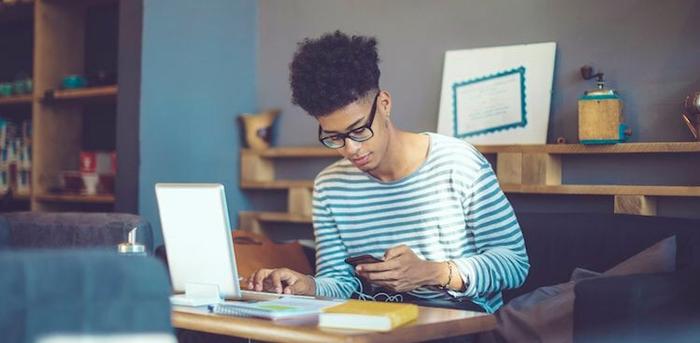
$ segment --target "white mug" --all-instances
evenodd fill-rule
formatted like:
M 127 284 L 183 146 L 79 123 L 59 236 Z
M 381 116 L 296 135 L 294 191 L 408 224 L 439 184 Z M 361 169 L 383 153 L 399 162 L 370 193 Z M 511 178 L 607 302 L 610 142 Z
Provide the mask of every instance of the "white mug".
M 97 174 L 95 173 L 83 173 L 82 176 L 83 181 L 85 189 L 85 194 L 92 195 L 97 194 L 97 188 L 99 179 Z

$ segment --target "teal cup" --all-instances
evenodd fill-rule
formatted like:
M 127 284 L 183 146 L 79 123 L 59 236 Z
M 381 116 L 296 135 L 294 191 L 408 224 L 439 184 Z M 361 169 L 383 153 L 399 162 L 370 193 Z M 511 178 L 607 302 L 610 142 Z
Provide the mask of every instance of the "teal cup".
M 13 93 L 13 87 L 12 83 L 8 83 L 7 82 L 3 83 L 0 83 L 0 96 L 11 96 Z
M 80 75 L 68 75 L 63 78 L 62 83 L 62 88 L 67 89 L 71 89 L 82 88 L 87 86 L 87 83 L 86 78 Z
M 13 88 L 14 94 L 20 95 L 23 94 L 28 94 L 32 92 L 32 80 L 28 78 L 26 79 L 22 79 L 18 80 L 13 83 Z

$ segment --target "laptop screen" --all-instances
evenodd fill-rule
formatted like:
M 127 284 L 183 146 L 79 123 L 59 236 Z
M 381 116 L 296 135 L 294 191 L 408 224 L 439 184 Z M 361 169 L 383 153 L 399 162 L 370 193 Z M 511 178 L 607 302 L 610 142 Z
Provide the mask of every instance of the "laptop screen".
M 240 288 L 233 249 L 229 217 L 223 184 L 176 184 L 158 183 L 155 188 L 163 235 L 173 288 L 176 293 L 184 292 L 188 283 L 196 284 L 217 285 L 221 298 L 240 298 Z

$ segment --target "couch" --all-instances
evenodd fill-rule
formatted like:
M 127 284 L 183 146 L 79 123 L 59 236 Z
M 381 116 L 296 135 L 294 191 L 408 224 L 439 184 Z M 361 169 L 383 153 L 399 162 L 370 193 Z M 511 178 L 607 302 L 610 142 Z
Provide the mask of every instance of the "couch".
M 590 213 L 519 213 L 518 217 L 526 244 L 531 266 L 528 277 L 522 287 L 503 292 L 506 303 L 515 297 L 532 292 L 538 288 L 567 282 L 577 267 L 601 273 L 667 237 L 676 235 L 676 271 L 671 272 L 590 278 L 576 283 L 574 289 L 575 298 L 573 309 L 573 342 L 650 342 L 672 337 L 671 341 L 700 342 L 700 231 L 700 220 L 690 219 Z
M 683 335 L 672 341 L 700 342 L 700 219 L 689 219 L 592 213 L 532 213 L 522 212 L 517 215 L 524 237 L 531 266 L 525 283 L 517 289 L 507 290 L 503 293 L 506 306 L 516 297 L 528 295 L 539 289 L 552 290 L 548 286 L 565 284 L 570 280 L 574 270 L 580 268 L 596 272 L 603 272 L 660 241 L 675 234 L 677 247 L 674 272 L 592 278 L 577 282 L 573 288 L 575 296 L 573 308 L 573 342 L 655 342 L 675 331 Z M 479 342 L 502 342 L 500 338 L 487 337 Z
M 676 260 L 678 269 L 686 269 L 700 265 L 700 220 L 690 219 L 590 213 L 518 213 L 517 215 L 526 244 L 531 266 L 528 277 L 522 287 L 504 292 L 504 300 L 507 301 L 517 296 L 531 291 L 539 287 L 567 281 L 575 268 L 583 268 L 601 272 L 648 247 L 666 237 L 676 235 L 678 247 Z
M 139 226 L 137 241 L 144 243 L 147 251 L 152 251 L 152 232 L 149 224 L 136 215 L 108 213 L 0 213 L 0 317 L 0 342 L 56 342 L 93 341 L 106 338 L 114 342 L 176 342 L 170 321 L 169 282 L 164 266 L 157 260 L 151 257 L 119 255 L 116 251 L 117 244 L 126 240 L 127 233 L 134 227 Z
M 138 227 L 136 240 L 145 246 L 147 252 L 153 253 L 153 233 L 149 222 L 134 214 L 118 213 L 83 213 L 77 212 L 69 213 L 20 212 L 0 214 L 0 249 L 47 248 L 92 247 L 112 248 L 116 250 L 118 244 L 126 241 L 128 232 L 133 228 Z

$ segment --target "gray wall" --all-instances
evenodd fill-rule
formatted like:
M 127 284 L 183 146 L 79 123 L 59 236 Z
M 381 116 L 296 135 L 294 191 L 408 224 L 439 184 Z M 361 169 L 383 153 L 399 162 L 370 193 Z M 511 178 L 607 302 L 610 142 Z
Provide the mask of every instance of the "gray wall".
M 610 86 L 619 90 L 624 100 L 627 120 L 634 131 L 631 141 L 674 141 L 690 139 L 690 135 L 678 116 L 680 100 L 691 91 L 700 88 L 700 0 L 673 1 L 629 0 L 549 1 L 545 0 L 509 1 L 417 1 L 395 0 L 372 1 L 290 0 L 260 0 L 258 80 L 258 103 L 264 107 L 275 106 L 283 108 L 279 143 L 283 145 L 315 144 L 315 125 L 302 111 L 290 104 L 287 69 L 297 42 L 306 37 L 338 29 L 351 33 L 374 35 L 378 37 L 382 71 L 381 86 L 390 91 L 395 101 L 392 114 L 400 128 L 418 131 L 436 129 L 443 60 L 445 50 L 552 41 L 558 44 L 548 143 L 562 135 L 572 142 L 577 140 L 577 98 L 594 84 L 579 79 L 579 67 L 591 63 L 605 72 Z
M 277 107 L 283 109 L 278 132 L 278 145 L 316 145 L 316 122 L 289 102 L 288 65 L 299 40 L 337 29 L 352 33 L 372 35 L 378 37 L 382 71 L 381 86 L 391 92 L 394 100 L 393 119 L 400 128 L 415 131 L 436 131 L 443 59 L 445 50 L 552 41 L 558 44 L 548 140 L 551 144 L 559 135 L 571 142 L 577 142 L 577 98 L 594 84 L 579 79 L 579 67 L 589 63 L 604 71 L 611 87 L 618 89 L 624 99 L 627 122 L 635 132 L 630 141 L 684 141 L 692 138 L 680 120 L 679 105 L 684 96 L 700 87 L 700 1 L 692 0 L 677 1 L 603 0 L 575 1 L 534 0 L 522 1 L 457 1 L 353 0 L 341 1 L 319 0 L 261 0 L 259 4 L 258 101 L 260 108 Z M 511 196 L 517 208 L 531 210 L 579 210 L 598 211 L 610 209 L 611 198 L 552 197 L 546 200 L 539 196 Z M 671 181 L 653 161 L 658 157 L 646 155 L 640 163 L 647 169 L 625 168 L 611 158 L 596 163 L 602 177 L 594 182 L 616 183 L 630 175 L 639 175 L 647 182 L 661 184 Z M 699 212 L 699 202 L 693 199 L 667 199 L 659 206 L 669 208 L 665 213 L 684 216 Z M 681 161 L 675 159 L 673 170 L 684 170 L 687 176 L 697 175 L 700 164 L 691 157 Z M 565 178 L 585 182 L 586 163 L 582 169 L 564 168 Z M 249 194 L 253 201 L 262 194 Z

